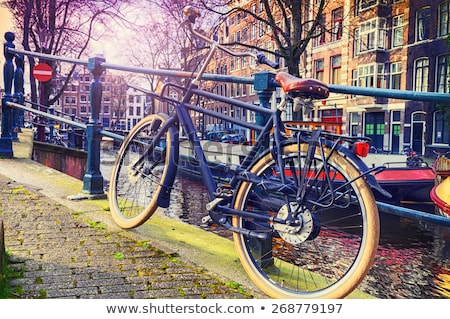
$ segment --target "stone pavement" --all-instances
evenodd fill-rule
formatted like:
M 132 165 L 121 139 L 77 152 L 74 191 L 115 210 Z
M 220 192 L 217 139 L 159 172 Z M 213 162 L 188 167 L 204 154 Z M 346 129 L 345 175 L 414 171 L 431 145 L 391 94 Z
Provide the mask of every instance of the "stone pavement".
M 27 141 L 22 138 L 14 145 L 14 159 L 0 159 L 0 219 L 4 221 L 6 250 L 11 257 L 9 266 L 18 276 L 8 282 L 16 291 L 14 296 L 18 298 L 219 298 L 265 298 L 246 278 L 235 254 L 228 251 L 233 247 L 230 241 L 204 231 L 177 221 L 169 222 L 163 217 L 156 216 L 153 222 L 136 230 L 123 230 L 111 223 L 106 200 L 71 201 L 67 199 L 69 195 L 81 190 L 81 182 L 27 159 L 22 148 Z

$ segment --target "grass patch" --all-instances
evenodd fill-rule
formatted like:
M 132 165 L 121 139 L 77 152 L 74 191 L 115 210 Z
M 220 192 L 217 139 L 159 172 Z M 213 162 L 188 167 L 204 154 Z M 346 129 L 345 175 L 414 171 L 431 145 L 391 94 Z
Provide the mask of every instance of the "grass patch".
M 89 226 L 95 229 L 105 230 L 104 229 L 106 228 L 104 223 L 97 221 L 91 221 L 87 220 L 86 222 L 90 225 Z
M 21 186 L 17 187 L 13 189 L 12 189 L 11 193 L 14 194 L 22 193 L 26 195 L 31 195 L 31 194 L 25 187 Z
M 0 275 L 0 299 L 14 298 L 21 294 L 22 289 L 20 286 L 16 287 L 12 287 L 9 283 L 10 279 L 21 278 L 24 274 L 20 271 L 16 271 L 8 267 L 8 265 L 10 262 L 10 254 L 6 251 L 4 263 L 2 271 Z
M 124 254 L 120 252 L 119 252 L 115 254 L 114 257 L 116 260 L 120 260 L 124 259 Z

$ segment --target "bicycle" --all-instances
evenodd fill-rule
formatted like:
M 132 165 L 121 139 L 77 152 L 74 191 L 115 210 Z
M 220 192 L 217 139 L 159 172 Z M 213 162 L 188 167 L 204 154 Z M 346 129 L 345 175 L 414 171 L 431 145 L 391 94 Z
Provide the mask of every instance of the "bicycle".
M 423 167 L 427 166 L 427 163 L 418 155 L 416 151 L 415 151 L 410 148 L 405 148 L 404 150 L 404 154 L 407 156 L 406 161 L 407 168 L 408 167 Z
M 302 99 L 308 101 L 327 98 L 329 94 L 326 84 L 313 79 L 300 79 L 283 72 L 277 73 L 275 80 L 279 82 L 287 96 L 274 110 L 235 100 L 203 90 L 199 86 L 202 75 L 217 49 L 238 57 L 253 57 L 258 63 L 277 68 L 277 64 L 259 53 L 234 51 L 195 31 L 193 25 L 200 13 L 190 5 L 183 10 L 187 17 L 186 24 L 191 34 L 209 44 L 208 53 L 193 80 L 185 86 L 169 83 L 158 93 L 152 93 L 153 97 L 171 105 L 170 114 L 152 114 L 142 120 L 132 129 L 120 148 L 110 180 L 109 200 L 112 217 L 119 226 L 126 229 L 136 227 L 148 220 L 158 207 L 167 208 L 170 204 L 170 194 L 178 168 L 180 132 L 184 132 L 190 142 L 210 200 L 206 207 L 211 221 L 232 231 L 237 253 L 246 272 L 256 285 L 269 296 L 275 298 L 342 298 L 349 294 L 361 283 L 373 264 L 379 239 L 379 217 L 371 186 L 390 196 L 377 183 L 372 174 L 383 167 L 369 169 L 358 156 L 367 155 L 369 149 L 368 138 L 342 136 L 319 130 L 314 131 L 285 126 L 280 117 L 289 99 Z M 215 180 L 201 144 L 189 111 L 202 113 L 256 131 L 258 138 L 241 164 L 227 167 L 232 176 L 228 183 L 220 183 Z M 251 123 L 191 103 L 194 97 L 208 98 L 262 114 L 268 121 L 262 125 Z M 183 99 L 177 100 L 164 93 L 169 86 L 183 92 Z
M 433 150 L 433 152 L 436 156 L 436 158 L 433 164 L 432 163 L 432 168 L 435 174 L 435 181 L 436 185 L 443 181 L 446 177 L 450 176 L 450 159 L 447 157 L 450 153 L 450 151 L 444 152 L 442 153 L 438 151 Z

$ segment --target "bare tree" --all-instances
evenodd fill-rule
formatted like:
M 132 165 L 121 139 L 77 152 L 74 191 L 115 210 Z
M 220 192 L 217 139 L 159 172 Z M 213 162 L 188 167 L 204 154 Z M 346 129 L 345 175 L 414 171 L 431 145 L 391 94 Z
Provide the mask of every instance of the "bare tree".
M 25 50 L 50 54 L 80 58 L 89 46 L 91 40 L 101 37 L 108 29 L 108 22 L 126 21 L 120 10 L 134 0 L 111 0 L 99 1 L 77 0 L 9 0 L 4 4 L 12 13 L 16 27 L 22 31 L 22 45 Z M 41 101 L 48 105 L 52 104 L 58 99 L 70 80 L 75 69 L 74 65 L 69 71 L 65 82 L 59 91 L 55 91 L 50 81 L 43 85 Z M 33 101 L 37 101 L 37 88 L 36 83 L 30 72 L 31 96 Z M 60 67 L 57 62 L 45 61 L 55 70 Z M 34 58 L 30 57 L 29 62 L 31 70 L 36 63 Z
M 237 45 L 266 52 L 275 55 L 276 57 L 284 59 L 289 73 L 299 76 L 299 65 L 302 54 L 304 53 L 310 41 L 314 38 L 320 36 L 321 32 L 333 32 L 331 29 L 323 24 L 323 10 L 329 0 L 308 1 L 310 0 L 261 0 L 253 2 L 255 7 L 244 7 L 236 5 L 236 1 L 230 0 L 222 1 L 218 0 L 214 3 L 202 1 L 205 8 L 217 14 L 221 14 L 225 18 L 238 12 L 244 13 L 248 17 L 257 22 L 259 34 L 270 36 L 276 45 L 275 50 L 270 50 L 258 45 L 259 43 L 233 41 L 226 44 Z

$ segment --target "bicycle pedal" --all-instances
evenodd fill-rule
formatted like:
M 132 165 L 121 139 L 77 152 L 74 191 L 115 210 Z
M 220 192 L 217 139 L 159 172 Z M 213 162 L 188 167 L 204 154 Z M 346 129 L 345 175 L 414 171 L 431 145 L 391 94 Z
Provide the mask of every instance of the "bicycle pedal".
M 204 216 L 201 220 L 203 224 L 208 224 L 212 219 L 209 215 L 205 215 L 207 216 Z
M 223 198 L 232 197 L 234 193 L 234 189 L 229 185 L 223 185 L 225 184 L 221 185 L 220 185 L 217 187 L 215 195 L 218 197 Z
M 221 203 L 224 199 L 225 198 L 217 198 L 212 201 L 206 204 L 206 208 L 209 212 L 210 211 L 214 210 L 217 205 Z

